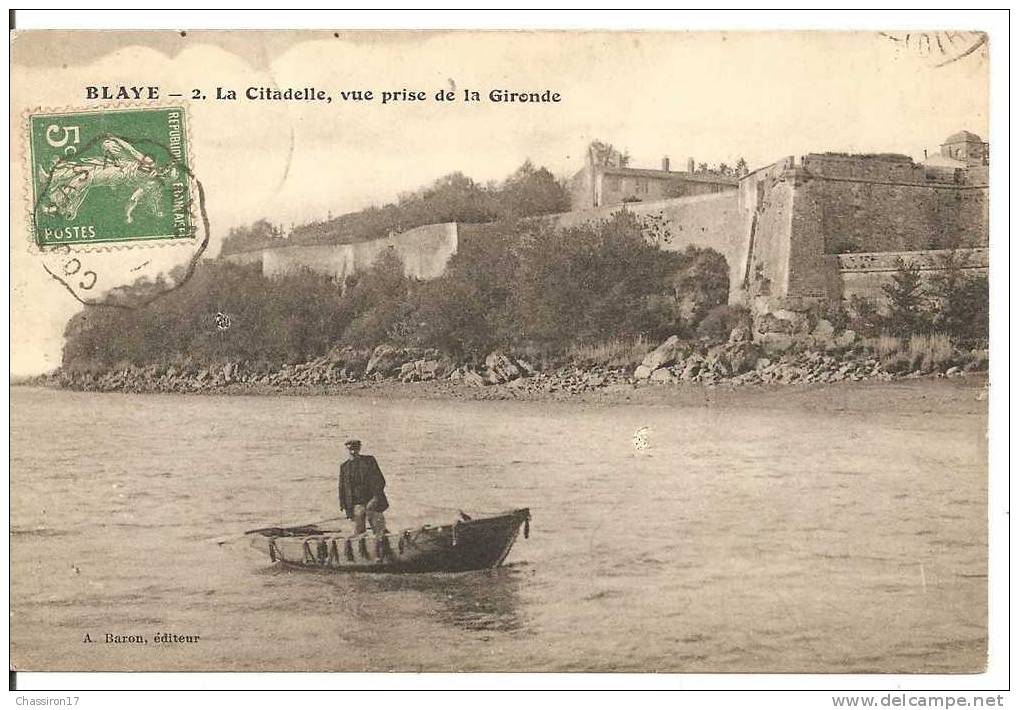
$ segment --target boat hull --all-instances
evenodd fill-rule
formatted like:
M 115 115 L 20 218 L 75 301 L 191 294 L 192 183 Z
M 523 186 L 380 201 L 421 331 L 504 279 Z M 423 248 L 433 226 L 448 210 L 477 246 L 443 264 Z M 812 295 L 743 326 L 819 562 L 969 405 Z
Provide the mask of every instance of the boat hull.
M 370 532 L 355 536 L 346 536 L 335 532 L 319 531 L 313 526 L 269 529 L 248 534 L 252 545 L 267 552 L 272 562 L 289 567 L 347 572 L 398 573 L 455 572 L 485 569 L 499 566 L 509 553 L 522 527 L 527 537 L 530 517 L 529 509 L 518 509 L 500 515 L 459 521 L 448 525 L 430 526 L 377 536 Z

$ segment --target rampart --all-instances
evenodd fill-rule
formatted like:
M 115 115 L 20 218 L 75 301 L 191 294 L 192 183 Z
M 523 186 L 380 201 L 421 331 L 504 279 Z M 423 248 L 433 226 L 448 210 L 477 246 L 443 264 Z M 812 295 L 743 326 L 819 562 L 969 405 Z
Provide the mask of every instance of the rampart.
M 899 260 L 919 270 L 923 277 L 943 270 L 951 264 L 965 272 L 986 273 L 989 266 L 989 250 L 985 248 L 970 249 L 841 254 L 828 256 L 828 274 L 831 281 L 830 289 L 841 299 L 847 301 L 855 297 L 866 299 L 881 307 L 887 299 L 882 287 L 888 283 L 891 276 L 898 268 Z
M 234 253 L 226 255 L 222 255 L 218 258 L 228 262 L 241 265 L 252 265 L 256 264 L 261 266 L 263 249 L 254 250 Z
M 734 190 L 724 192 L 648 202 L 639 202 L 561 213 L 550 217 L 558 227 L 570 227 L 605 220 L 621 210 L 627 211 L 651 225 L 647 218 L 656 218 L 666 229 L 666 237 L 653 239 L 663 250 L 682 251 L 689 246 L 710 247 L 724 255 L 730 267 L 730 283 L 739 278 L 745 251 L 743 228 L 744 217 L 740 208 L 740 194 Z
M 454 222 L 423 226 L 378 240 L 338 245 L 297 245 L 265 249 L 261 251 L 262 271 L 265 276 L 274 277 L 303 270 L 309 270 L 328 275 L 340 281 L 356 271 L 367 269 L 382 252 L 391 249 L 402 259 L 406 275 L 421 279 L 432 279 L 442 274 L 449 258 L 457 252 L 458 240 L 457 226 Z
M 958 247 L 987 247 L 988 231 L 987 184 L 970 184 L 942 179 L 909 160 L 894 162 L 882 159 L 856 159 L 809 155 L 802 159 L 802 170 L 798 175 L 797 201 L 801 210 L 811 213 L 823 238 L 825 253 L 901 251 L 917 251 Z
M 740 180 L 738 191 L 574 211 L 553 217 L 559 225 L 567 226 L 604 219 L 623 208 L 640 217 L 657 215 L 672 237 L 661 248 L 679 251 L 691 245 L 716 249 L 727 259 L 730 271 L 730 303 L 744 303 L 759 311 L 798 309 L 857 296 L 881 301 L 884 297 L 882 287 L 890 279 L 897 256 L 918 264 L 924 272 L 944 268 L 951 250 L 956 248 L 967 270 L 987 271 L 988 226 L 986 168 L 949 173 L 933 171 L 903 155 L 851 156 L 812 153 L 798 161 L 791 157 L 754 171 Z
M 726 258 L 730 275 L 729 302 L 750 305 L 756 312 L 806 308 L 859 296 L 880 301 L 899 257 L 918 264 L 925 272 L 944 268 L 949 254 L 961 255 L 966 270 L 987 271 L 988 221 L 986 166 L 945 170 L 943 166 L 919 165 L 903 155 L 861 156 L 809 154 L 798 161 L 790 156 L 744 176 L 736 189 L 716 193 L 577 210 L 545 217 L 560 227 L 570 227 L 606 219 L 624 209 L 661 231 L 649 230 L 648 237 L 664 250 L 681 251 L 690 246 L 714 248 Z M 392 249 L 402 258 L 408 275 L 423 279 L 438 277 L 458 247 L 457 224 L 427 225 L 380 240 L 333 246 L 288 246 L 261 251 L 263 273 L 270 277 L 306 268 L 341 279 L 368 266 L 386 249 Z M 232 255 L 230 260 L 245 259 L 245 255 Z

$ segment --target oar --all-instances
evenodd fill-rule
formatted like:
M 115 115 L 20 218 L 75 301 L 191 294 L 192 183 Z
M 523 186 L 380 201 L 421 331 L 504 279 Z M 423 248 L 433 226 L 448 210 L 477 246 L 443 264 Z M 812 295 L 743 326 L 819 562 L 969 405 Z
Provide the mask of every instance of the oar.
M 221 545 L 228 541 L 242 537 L 246 535 L 277 528 L 294 527 L 300 526 L 270 526 L 261 528 L 249 530 L 239 533 L 234 533 L 212 538 L 205 538 L 199 541 L 200 543 L 213 542 L 218 545 Z M 301 524 L 305 526 L 316 525 L 323 523 L 332 522 L 345 519 L 343 516 L 328 518 Z

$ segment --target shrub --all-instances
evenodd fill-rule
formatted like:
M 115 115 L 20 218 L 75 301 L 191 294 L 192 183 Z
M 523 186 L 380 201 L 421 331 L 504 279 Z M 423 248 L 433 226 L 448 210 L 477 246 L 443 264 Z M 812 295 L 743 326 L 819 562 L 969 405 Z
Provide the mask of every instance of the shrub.
M 968 271 L 967 252 L 951 248 L 941 260 L 940 268 L 932 274 L 926 284 L 922 282 L 918 267 L 899 261 L 891 282 L 883 288 L 888 298 L 888 314 L 880 321 L 880 326 L 894 333 L 905 336 L 917 333 L 941 332 L 961 343 L 971 346 L 983 344 L 988 339 L 989 319 L 988 276 Z
M 678 254 L 678 268 L 668 277 L 680 318 L 691 328 L 695 328 L 713 308 L 726 304 L 729 290 L 729 278 L 728 265 L 723 255 L 713 249 L 690 246 Z
M 343 333 L 341 342 L 345 344 L 365 348 L 388 341 L 401 342 L 407 339 L 412 329 L 410 318 L 413 308 L 412 299 L 413 281 L 405 276 L 403 262 L 394 250 L 385 250 L 379 254 L 372 266 L 366 271 L 355 274 L 348 282 L 343 307 L 353 315 Z
M 342 306 L 340 288 L 327 277 L 307 272 L 291 274 L 269 282 L 257 266 L 244 266 L 221 262 L 204 262 L 186 284 L 139 309 L 89 308 L 73 317 L 65 330 L 64 367 L 89 363 L 108 368 L 120 360 L 137 364 L 164 363 L 190 359 L 207 364 L 229 361 L 266 359 L 275 363 L 304 361 L 323 354 L 341 336 L 349 319 Z M 218 327 L 216 313 L 226 313 L 230 319 L 229 328 Z M 133 288 L 146 293 L 150 284 L 140 283 L 124 291 L 128 295 Z
M 866 339 L 863 344 L 871 349 L 879 358 L 884 359 L 902 350 L 902 342 L 900 338 L 883 332 L 880 336 Z
M 943 333 L 929 334 L 912 334 L 907 339 L 884 333 L 878 337 L 865 340 L 864 345 L 873 351 L 881 362 L 884 369 L 893 373 L 900 373 L 913 370 L 928 372 L 944 369 L 958 362 L 959 355 L 949 336 Z
M 664 322 L 656 297 L 669 293 L 665 278 L 680 264 L 677 255 L 659 250 L 645 241 L 639 221 L 630 212 L 620 211 L 604 222 L 558 230 L 546 224 L 537 225 L 532 232 L 523 236 L 518 248 L 519 262 L 514 294 L 515 310 L 518 320 L 520 342 L 559 347 L 575 342 L 593 342 L 614 338 L 627 338 L 642 334 L 655 338 L 668 334 L 675 326 L 674 321 Z
M 955 350 L 948 335 L 941 333 L 935 334 L 913 334 L 909 339 L 907 352 L 913 368 L 925 371 L 930 371 L 943 368 L 952 364 L 955 358 Z
M 645 355 L 650 343 L 692 327 L 702 311 L 713 316 L 723 339 L 735 324 L 748 320 L 745 310 L 716 306 L 728 284 L 724 258 L 709 250 L 663 251 L 646 241 L 641 222 L 625 211 L 601 223 L 558 230 L 546 222 L 490 224 L 463 243 L 441 277 L 424 283 L 406 277 L 399 257 L 391 250 L 381 253 L 369 269 L 349 276 L 341 287 L 327 276 L 305 271 L 267 280 L 259 268 L 218 261 L 201 264 L 187 284 L 139 309 L 95 308 L 79 313 L 66 328 L 65 367 L 108 366 L 121 361 L 142 364 L 187 360 L 198 367 L 235 361 L 263 363 L 266 368 L 349 352 L 358 361 L 375 346 L 385 342 L 434 348 L 448 354 L 478 360 L 494 349 L 534 351 L 546 360 L 581 359 L 611 366 L 631 366 Z M 132 299 L 153 289 L 152 283 L 139 282 L 119 295 Z M 219 313 L 229 316 L 230 326 L 224 329 Z
M 697 327 L 696 331 L 698 336 L 711 342 L 726 342 L 732 330 L 738 326 L 751 327 L 751 318 L 749 310 L 741 306 L 720 305 L 711 309 Z
M 451 258 L 443 275 L 421 285 L 420 296 L 413 318 L 416 340 L 419 344 L 437 348 L 453 355 L 483 356 L 495 348 L 511 345 L 515 338 L 517 317 L 514 311 L 514 294 L 518 263 L 515 247 L 518 238 L 510 225 L 504 224 L 486 232 L 484 240 L 472 240 L 464 243 L 460 251 Z
M 960 341 L 971 344 L 986 342 L 989 328 L 989 285 L 987 275 L 967 272 L 966 252 L 951 250 L 943 257 L 941 267 L 929 280 L 927 294 L 932 306 L 931 323 L 934 328 L 951 334 Z
M 847 317 L 846 327 L 851 329 L 863 336 L 877 336 L 881 331 L 883 319 L 880 315 L 877 307 L 871 300 L 854 295 L 850 300 Z

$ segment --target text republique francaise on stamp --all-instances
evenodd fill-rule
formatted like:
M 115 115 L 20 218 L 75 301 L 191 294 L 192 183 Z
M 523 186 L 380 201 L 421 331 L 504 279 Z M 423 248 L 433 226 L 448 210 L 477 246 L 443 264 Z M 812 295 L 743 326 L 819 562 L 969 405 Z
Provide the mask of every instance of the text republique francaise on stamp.
M 116 110 L 34 115 L 30 116 L 34 241 L 39 247 L 148 240 L 182 239 L 193 236 L 191 217 L 185 112 L 180 107 L 129 110 Z

